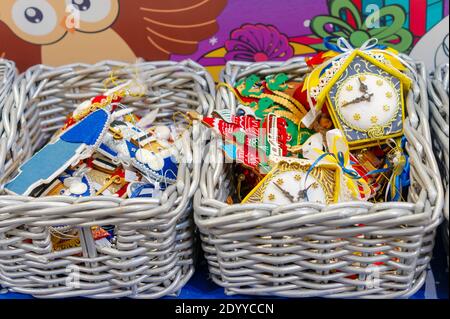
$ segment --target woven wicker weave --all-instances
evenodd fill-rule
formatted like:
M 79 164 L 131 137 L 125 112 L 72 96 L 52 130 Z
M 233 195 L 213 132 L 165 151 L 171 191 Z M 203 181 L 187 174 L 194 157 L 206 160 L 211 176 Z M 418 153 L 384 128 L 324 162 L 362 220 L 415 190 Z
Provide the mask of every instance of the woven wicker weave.
M 190 128 L 191 136 L 190 149 L 184 152 L 184 158 L 191 156 L 193 160 L 180 162 L 177 184 L 167 188 L 160 199 L 122 199 L 104 196 L 81 198 L 77 199 L 65 196 L 36 198 L 0 195 L 0 284 L 12 291 L 48 298 L 83 296 L 98 298 L 130 297 L 135 298 L 157 298 L 178 292 L 192 275 L 194 246 L 192 212 L 192 196 L 197 188 L 200 172 L 203 144 L 199 137 L 203 129 L 198 122 Z M 191 61 L 180 62 L 158 62 L 140 63 L 134 66 L 108 61 L 94 65 L 77 64 L 56 68 L 36 66 L 20 76 L 14 88 L 14 103 L 3 108 L 1 147 L 7 150 L 11 159 L 0 163 L 1 184 L 5 183 L 23 162 L 45 143 L 54 131 L 62 125 L 67 114 L 81 101 L 104 92 L 104 82 L 113 72 L 118 81 L 133 77 L 137 70 L 149 89 L 146 98 L 134 98 L 122 102 L 144 112 L 158 109 L 157 123 L 166 123 L 172 119 L 175 112 L 193 110 L 205 114 L 213 105 L 214 83 L 202 67 Z M 81 247 L 52 252 L 49 226 L 68 225 L 77 226 L 84 230 L 81 237 Z M 116 225 L 116 244 L 111 248 L 99 248 L 94 245 L 89 226 Z
M 4 59 L 0 58 L 0 106 L 2 106 L 6 99 L 7 92 L 9 92 L 17 75 L 16 67 L 15 66 L 14 62 Z
M 0 120 L 2 118 L 1 111 L 3 110 L 3 106 L 7 103 L 12 103 L 14 97 L 10 93 L 12 89 L 13 83 L 17 76 L 17 73 L 15 65 L 12 61 L 0 58 Z M 1 157 L 5 155 L 6 151 L 5 149 L 0 149 L 0 163 L 5 160 Z M 0 132 L 3 131 L 3 125 L 0 121 Z
M 449 76 L 450 72 L 448 63 L 440 66 L 436 71 L 433 78 L 430 80 L 428 88 L 429 89 L 430 103 L 431 125 L 433 140 L 433 145 L 435 150 L 435 154 L 440 164 L 441 172 L 443 179 L 444 187 L 446 191 L 445 198 L 444 214 L 446 221 L 446 225 L 444 231 L 444 241 L 447 251 L 447 257 L 448 259 L 449 228 L 448 226 L 449 216 L 449 148 Z
M 2 132 L 4 128 L 1 120 L 2 116 L 2 112 L 5 104 L 9 103 L 13 103 L 13 96 L 11 93 L 13 84 L 17 76 L 17 71 L 13 62 L 5 59 L 0 58 L 0 132 Z M 2 148 L 0 148 L 0 162 L 4 162 L 7 156 L 6 147 L 6 143 L 1 143 Z M 3 290 L 1 284 L 0 285 L 0 294 Z M 8 154 L 8 160 L 10 157 Z
M 229 205 L 225 203 L 230 187 L 228 179 L 231 165 L 224 163 L 224 157 L 220 148 L 222 138 L 212 135 L 202 171 L 200 186 L 194 197 L 194 211 L 195 221 L 200 230 L 203 247 L 213 281 L 224 287 L 227 294 L 269 295 L 291 297 L 333 297 L 384 298 L 406 297 L 415 293 L 423 284 L 433 248 L 436 229 L 442 219 L 443 191 L 439 178 L 438 168 L 431 147 L 428 119 L 428 107 L 425 81 L 420 77 L 406 100 L 408 115 L 406 123 L 407 150 L 410 156 L 412 185 L 409 190 L 408 202 L 384 203 L 351 202 L 334 204 L 328 206 L 315 203 L 299 203 L 277 207 L 267 204 L 239 204 Z M 233 86 L 240 78 L 256 73 L 261 76 L 282 72 L 288 74 L 291 79 L 301 80 L 309 69 L 303 59 L 295 59 L 284 63 L 267 63 L 251 64 L 230 62 L 222 74 L 222 80 Z M 230 108 L 234 114 L 237 103 L 234 95 L 222 86 L 216 97 L 216 109 Z M 418 74 L 424 75 L 423 67 L 419 64 Z M 377 268 L 373 263 L 381 263 Z

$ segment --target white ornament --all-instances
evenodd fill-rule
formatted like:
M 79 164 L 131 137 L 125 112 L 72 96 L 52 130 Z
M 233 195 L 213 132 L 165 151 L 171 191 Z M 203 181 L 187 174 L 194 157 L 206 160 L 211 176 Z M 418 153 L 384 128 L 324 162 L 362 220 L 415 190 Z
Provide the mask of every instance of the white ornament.
M 81 195 L 85 193 L 88 189 L 88 186 L 81 181 L 81 179 L 77 178 L 67 178 L 64 180 L 64 184 L 68 189 L 71 194 L 77 195 Z
M 136 153 L 136 159 L 140 162 L 146 164 L 153 170 L 157 171 L 161 170 L 164 166 L 164 160 L 159 156 L 148 150 L 144 149 L 139 149 Z
M 165 141 L 169 140 L 171 133 L 170 129 L 166 126 L 165 126 L 159 125 L 161 126 L 156 126 L 154 130 L 155 134 L 158 139 L 167 140 Z
M 150 163 L 155 155 L 150 151 L 146 149 L 142 149 L 142 148 L 138 150 L 137 151 L 135 155 L 136 159 L 140 162 L 146 164 Z

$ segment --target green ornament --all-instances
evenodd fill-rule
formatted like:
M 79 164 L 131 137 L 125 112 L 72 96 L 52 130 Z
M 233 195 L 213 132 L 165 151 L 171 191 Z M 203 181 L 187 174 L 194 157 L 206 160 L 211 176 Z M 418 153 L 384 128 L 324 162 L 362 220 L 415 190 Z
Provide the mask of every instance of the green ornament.
M 271 107 L 275 104 L 273 100 L 272 99 L 268 97 L 265 97 L 259 100 L 257 110 L 255 111 L 255 115 L 259 118 L 264 118 L 266 114 L 266 110 Z
M 290 79 L 287 75 L 283 73 L 280 73 L 276 75 L 270 75 L 266 77 L 266 79 L 267 87 L 272 91 L 284 91 L 288 89 L 288 85 L 285 83 Z
M 306 128 L 300 128 L 300 129 L 298 132 L 299 139 L 298 141 L 300 145 L 302 145 L 313 135 L 317 133 L 313 130 Z M 297 142 L 297 139 L 296 140 Z
M 251 91 L 257 83 L 261 81 L 259 76 L 252 74 L 254 75 L 252 75 L 245 79 L 240 80 L 237 85 L 238 86 L 243 85 L 241 84 L 245 82 L 245 86 L 241 93 L 241 95 L 246 96 L 244 97 L 249 97 L 250 95 L 254 96 L 258 96 L 262 94 L 261 90 L 260 92 Z
M 287 125 L 287 133 L 291 136 L 291 140 L 287 143 L 291 146 L 293 146 L 297 145 L 298 131 L 298 125 L 288 119 L 286 119 Z

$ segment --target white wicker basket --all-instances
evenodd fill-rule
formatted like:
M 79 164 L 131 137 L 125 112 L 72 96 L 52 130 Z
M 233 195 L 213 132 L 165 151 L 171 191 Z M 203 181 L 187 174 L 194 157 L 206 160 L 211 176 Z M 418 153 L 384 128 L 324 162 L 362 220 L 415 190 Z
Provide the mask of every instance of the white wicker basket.
M 192 162 L 180 161 L 177 184 L 168 187 L 160 198 L 123 199 L 107 196 L 76 198 L 64 196 L 36 198 L 17 196 L 0 195 L 0 284 L 10 291 L 31 294 L 37 297 L 54 298 L 81 296 L 96 298 L 130 297 L 135 298 L 157 298 L 178 292 L 194 273 L 194 228 L 192 218 L 192 197 L 198 185 L 203 147 L 203 140 L 199 138 L 203 129 L 199 123 L 194 123 L 190 129 L 191 141 L 188 152 L 192 157 Z M 174 112 L 194 110 L 205 114 L 213 107 L 214 83 L 203 67 L 192 61 L 177 62 L 147 62 L 131 65 L 109 61 L 94 65 L 75 64 L 56 68 L 41 66 L 33 67 L 19 77 L 14 87 L 14 102 L 6 105 L 2 111 L 1 149 L 7 151 L 8 155 L 5 160 L 0 162 L 1 185 L 11 178 L 19 166 L 48 140 L 52 133 L 64 123 L 66 115 L 81 101 L 102 93 L 104 89 L 103 81 L 109 77 L 113 70 L 119 81 L 132 77 L 138 71 L 147 84 L 148 95 L 137 100 L 133 99 L 122 102 L 142 111 L 159 110 L 156 121 L 163 124 L 172 119 Z M 81 247 L 68 249 L 57 252 L 52 251 L 49 226 L 70 225 L 89 230 L 94 225 L 114 225 L 116 230 L 116 242 L 112 248 L 100 248 L 95 245 L 90 231 L 86 231 L 81 239 Z M 78 280 L 77 284 L 68 285 L 74 277 Z
M 407 151 L 411 161 L 411 185 L 407 202 L 391 202 L 374 204 L 365 202 L 345 202 L 327 206 L 315 203 L 298 203 L 273 209 L 271 204 L 238 204 L 230 205 L 225 202 L 229 192 L 229 174 L 231 165 L 224 163 L 220 137 L 212 134 L 202 171 L 200 186 L 194 197 L 194 217 L 201 234 L 202 243 L 212 280 L 223 287 L 228 294 L 266 295 L 292 297 L 386 298 L 407 297 L 415 293 L 423 284 L 433 248 L 436 228 L 442 221 L 443 192 L 436 161 L 433 155 L 428 120 L 428 106 L 425 81 L 420 77 L 406 99 L 408 115 L 406 122 Z M 294 59 L 284 63 L 261 63 L 253 64 L 230 62 L 222 74 L 222 81 L 234 86 L 239 79 L 254 74 L 264 77 L 270 74 L 285 73 L 293 80 L 301 80 L 309 69 L 303 59 Z M 237 104 L 235 96 L 223 86 L 216 96 L 216 109 L 229 108 L 234 115 Z M 424 76 L 424 68 L 418 63 L 418 73 Z M 383 262 L 383 266 L 373 267 L 375 262 Z
M 1 113 L 6 103 L 12 103 L 13 97 L 11 93 L 13 84 L 17 76 L 17 71 L 14 62 L 4 59 L 0 58 L 0 120 L 2 116 Z M 6 153 L 6 149 L 0 149 L 0 156 L 4 156 Z M 3 127 L 0 121 L 0 131 L 3 131 Z M 0 162 L 5 160 L 0 157 Z
M 436 156 L 440 165 L 441 173 L 445 191 L 445 195 L 444 216 L 446 220 L 444 232 L 444 242 L 447 253 L 447 260 L 448 262 L 449 228 L 449 191 L 449 115 L 449 76 L 450 72 L 448 63 L 440 66 L 430 80 L 428 88 L 430 99 L 431 126 L 433 139 L 433 144 Z
M 4 59 L 0 58 L 0 119 L 1 119 L 3 107 L 6 103 L 12 103 L 13 97 L 11 93 L 13 84 L 17 76 L 17 70 L 15 66 L 14 62 Z M 0 162 L 4 162 L 6 155 L 6 149 L 0 149 Z M 3 129 L 1 121 L 0 122 L 0 131 L 4 130 Z M 2 143 L 1 145 L 7 145 Z M 0 289 L 1 291 L 1 284 Z

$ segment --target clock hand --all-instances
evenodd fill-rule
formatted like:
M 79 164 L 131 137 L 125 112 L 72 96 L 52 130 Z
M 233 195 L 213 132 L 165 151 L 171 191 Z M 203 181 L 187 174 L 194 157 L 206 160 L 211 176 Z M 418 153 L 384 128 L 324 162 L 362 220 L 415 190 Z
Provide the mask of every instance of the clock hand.
M 371 98 L 374 94 L 373 93 L 367 94 L 369 93 L 365 93 L 364 95 L 354 99 L 341 105 L 341 107 L 345 107 L 351 104 L 360 103 L 358 102 L 366 101 L 370 102 Z
M 356 98 L 352 100 L 341 105 L 341 107 L 346 107 L 346 106 L 360 102 L 364 100 L 364 96 L 363 96 Z
M 367 101 L 369 102 L 371 101 L 371 97 L 375 94 L 372 93 L 368 94 L 370 93 L 365 93 L 363 96 L 364 100 L 363 98 L 363 101 Z
M 359 76 L 358 79 L 360 83 L 360 85 L 359 90 L 363 93 L 367 93 L 368 89 L 367 85 L 364 83 L 363 82 Z
M 297 196 L 298 196 L 298 198 L 297 202 L 301 201 L 299 200 L 302 199 L 306 199 L 307 202 L 308 200 L 308 198 L 307 193 L 309 189 L 312 185 L 311 183 L 306 189 L 300 189 Z
M 296 202 L 295 201 L 293 197 L 290 193 L 285 190 L 280 186 L 276 183 L 273 184 L 283 193 L 283 195 L 292 203 Z
M 308 191 L 304 189 L 300 189 L 297 196 L 298 196 L 297 201 L 298 202 L 300 202 L 301 199 L 306 199 L 307 197 L 306 191 Z

